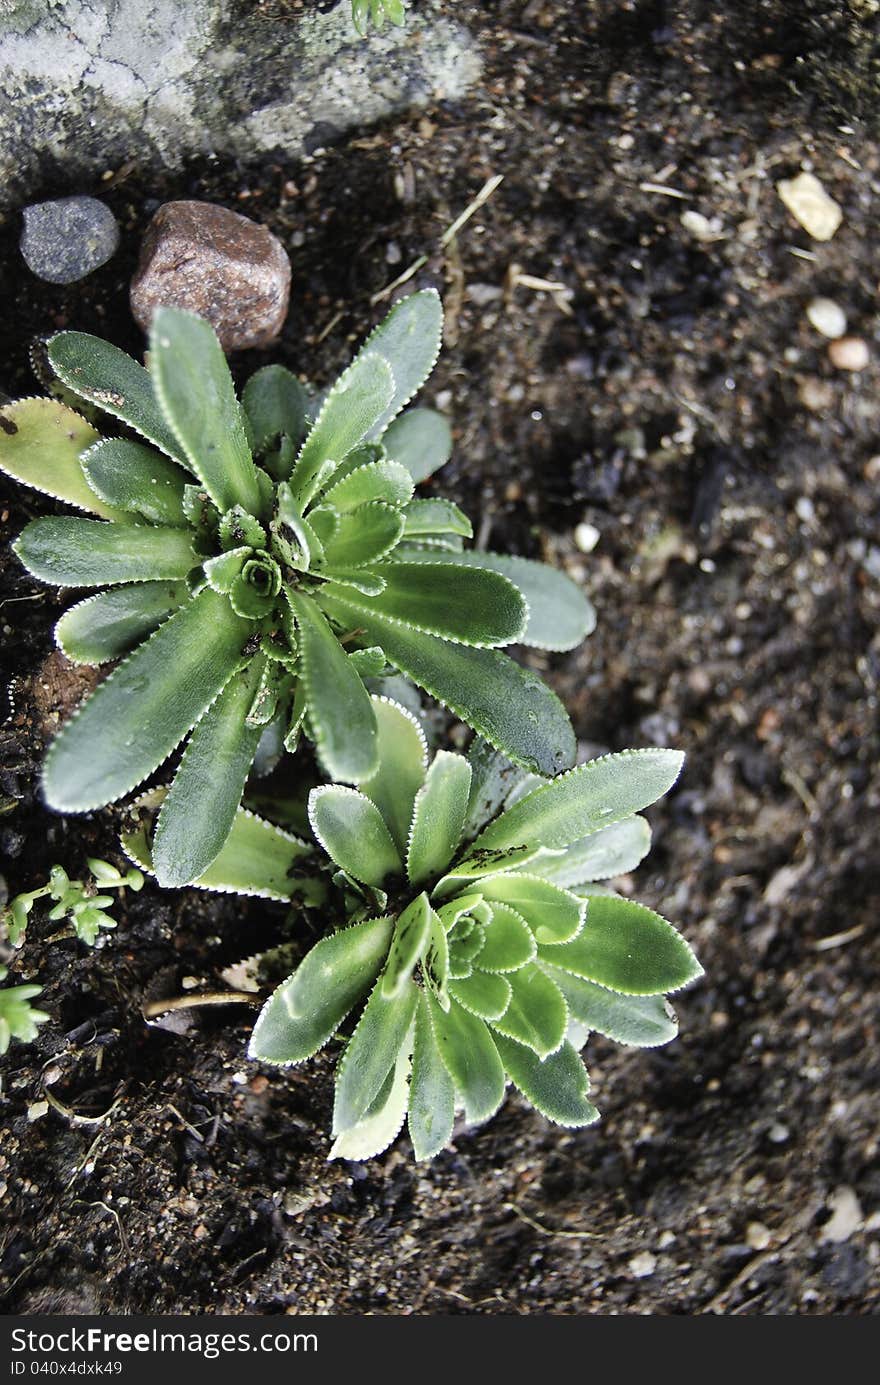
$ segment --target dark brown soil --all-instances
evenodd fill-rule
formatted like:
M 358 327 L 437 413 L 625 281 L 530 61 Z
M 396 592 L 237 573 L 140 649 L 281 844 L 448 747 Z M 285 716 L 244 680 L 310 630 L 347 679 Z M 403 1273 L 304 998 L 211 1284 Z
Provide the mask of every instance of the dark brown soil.
M 493 546 L 548 557 L 582 574 L 601 619 L 585 650 L 548 662 L 587 751 L 659 742 L 683 746 L 689 757 L 682 785 L 655 814 L 656 849 L 633 883 L 639 897 L 680 924 L 704 961 L 707 978 L 679 1001 L 680 1041 L 649 1054 L 593 1043 L 591 1067 L 602 1123 L 584 1133 L 555 1130 L 512 1100 L 486 1129 L 464 1131 L 431 1167 L 414 1167 L 406 1140 L 366 1166 L 325 1164 L 331 1086 L 329 1062 L 266 1078 L 244 1061 L 249 1016 L 240 1008 L 195 1012 L 185 1035 L 145 1025 L 143 1000 L 179 993 L 186 977 L 216 985 L 221 969 L 290 930 L 282 907 L 148 888 L 116 910 L 120 926 L 97 951 L 50 938 L 54 926 L 38 918 L 16 963 L 19 976 L 40 978 L 51 1019 L 34 1045 L 9 1050 L 0 1105 L 0 1189 L 6 1185 L 0 1259 L 8 1311 L 454 1313 L 861 1314 L 878 1308 L 877 784 L 879 291 L 875 248 L 880 144 L 821 101 L 808 79 L 821 55 L 783 0 L 725 5 L 497 0 L 451 6 L 480 35 L 487 67 L 471 98 L 317 152 L 306 164 L 245 169 L 207 164 L 161 186 L 132 166 L 95 188 L 53 186 L 44 191 L 99 191 L 124 223 L 123 249 L 102 272 L 65 290 L 35 282 L 18 259 L 15 217 L 0 228 L 2 389 L 29 392 L 28 342 L 65 323 L 142 348 L 125 299 L 142 229 L 161 199 L 205 196 L 257 217 L 284 238 L 293 259 L 294 307 L 275 357 L 316 380 L 329 378 L 382 309 L 370 299 L 423 252 L 431 261 L 412 282 L 441 287 L 449 316 L 448 346 L 427 392 L 454 420 L 458 447 L 438 489 L 465 502 Z M 61 605 L 3 553 L 2 626 L 15 707 L 3 734 L 0 852 L 10 893 L 40 884 L 55 860 L 75 875 L 89 853 L 115 854 L 113 813 L 63 820 L 40 807 L 36 777 L 47 720 L 45 661 Z M 784 210 L 774 184 L 811 166 L 845 212 L 833 241 L 815 244 Z M 860 374 L 836 372 L 803 310 L 816 293 L 834 297 L 873 353 Z M 445 254 L 436 252 L 439 234 L 495 172 L 505 180 Z M 4 483 L 0 515 L 10 537 L 47 504 Z M 594 553 L 578 553 L 572 533 L 583 520 L 601 531 Z M 517 284 L 514 269 L 566 286 L 557 296 Z M 685 210 L 700 211 L 715 227 L 702 241 L 681 222 Z M 44 1087 L 69 1110 L 29 1120 Z

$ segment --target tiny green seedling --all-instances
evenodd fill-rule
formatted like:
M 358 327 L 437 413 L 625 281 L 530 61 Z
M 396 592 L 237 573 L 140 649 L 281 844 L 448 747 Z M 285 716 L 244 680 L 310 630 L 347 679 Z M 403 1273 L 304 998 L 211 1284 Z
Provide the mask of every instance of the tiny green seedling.
M 386 18 L 392 25 L 400 27 L 405 24 L 406 7 L 402 0 L 352 0 L 352 17 L 355 25 L 361 36 L 366 36 L 371 22 L 377 30 L 382 30 Z
M 399 301 L 332 388 L 319 401 L 283 366 L 265 366 L 247 381 L 240 403 L 218 339 L 206 320 L 166 307 L 154 316 L 147 369 L 107 342 L 79 332 L 61 332 L 48 342 L 48 362 L 66 389 L 141 437 L 101 437 L 89 421 L 57 399 L 24 399 L 0 409 L 0 470 L 93 516 L 45 517 L 30 522 L 14 544 L 19 558 L 38 580 L 67 588 L 105 588 L 68 609 L 56 626 L 56 642 L 70 660 L 95 665 L 121 660 L 54 740 L 46 759 L 42 784 L 48 804 L 61 812 L 84 812 L 124 798 L 185 742 L 183 753 L 160 813 L 151 855 L 159 883 L 176 887 L 199 879 L 223 849 L 252 766 L 311 738 L 328 777 L 356 785 L 376 772 L 379 728 L 364 680 L 394 668 L 425 689 L 519 765 L 549 775 L 574 763 L 575 741 L 566 710 L 539 678 L 500 651 L 516 641 L 551 650 L 571 650 L 594 627 L 594 611 L 566 574 L 539 563 L 465 548 L 471 522 L 452 501 L 413 493 L 450 456 L 451 436 L 447 422 L 431 409 L 404 409 L 430 373 L 441 346 L 442 310 L 438 294 L 429 289 Z
M 0 1055 L 5 1055 L 13 1038 L 25 1043 L 33 1041 L 37 1034 L 38 1026 L 48 1021 L 50 1017 L 47 1013 L 32 1006 L 31 1001 L 43 991 L 40 985 L 0 986 Z M 6 966 L 0 965 L 0 982 L 5 981 L 8 973 Z
M 32 891 L 21 893 L 11 899 L 0 913 L 0 923 L 5 925 L 10 943 L 17 947 L 23 942 L 29 917 L 35 903 L 42 898 L 50 897 L 55 902 L 48 914 L 49 921 L 67 919 L 76 937 L 89 946 L 94 946 L 101 930 L 115 930 L 116 924 L 108 911 L 115 902 L 114 896 L 100 892 L 111 888 L 120 891 L 128 888 L 137 892 L 143 887 L 144 877 L 139 869 L 133 867 L 123 874 L 110 863 L 98 858 L 87 858 L 92 878 L 85 881 L 71 880 L 61 865 L 52 866 L 47 884 Z
M 566 1126 L 585 1126 L 598 1119 L 579 1049 L 590 1029 L 636 1047 L 671 1041 L 678 1027 L 665 997 L 701 975 L 701 968 L 682 936 L 658 914 L 599 883 L 634 868 L 647 852 L 651 834 L 640 812 L 674 785 L 684 757 L 664 749 L 625 751 L 587 763 L 549 782 L 514 771 L 478 741 L 470 757 L 439 750 L 430 764 L 418 722 L 389 699 L 375 698 L 380 750 L 377 770 L 357 788 L 327 784 L 311 791 L 308 810 L 315 838 L 327 855 L 342 905 L 338 931 L 319 941 L 262 1010 L 250 1044 L 250 1057 L 282 1066 L 303 1062 L 325 1045 L 353 1012 L 361 1011 L 337 1067 L 332 1158 L 365 1159 L 388 1147 L 406 1118 L 417 1159 L 433 1158 L 449 1141 L 457 1108 L 472 1122 L 486 1121 L 499 1108 L 509 1081 L 548 1119 Z

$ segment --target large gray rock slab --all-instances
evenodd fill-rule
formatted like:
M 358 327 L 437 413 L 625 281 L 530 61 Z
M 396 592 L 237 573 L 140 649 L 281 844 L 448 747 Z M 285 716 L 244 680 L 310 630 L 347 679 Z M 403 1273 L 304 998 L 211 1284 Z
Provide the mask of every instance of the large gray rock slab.
M 0 206 L 20 203 L 49 179 L 98 175 L 129 160 L 159 169 L 175 169 L 192 155 L 252 158 L 279 152 L 293 159 L 349 130 L 440 99 L 461 97 L 479 75 L 480 60 L 467 30 L 441 13 L 445 6 L 426 0 L 405 24 L 360 40 L 353 26 L 349 0 L 343 0 L 327 13 L 312 12 L 269 20 L 235 0 L 0 0 Z

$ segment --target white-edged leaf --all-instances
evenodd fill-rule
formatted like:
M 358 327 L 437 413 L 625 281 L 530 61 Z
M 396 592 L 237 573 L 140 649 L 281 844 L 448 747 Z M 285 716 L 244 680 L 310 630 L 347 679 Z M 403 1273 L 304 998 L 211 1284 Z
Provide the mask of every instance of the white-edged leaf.
M 650 850 L 651 834 L 649 825 L 643 817 L 635 815 L 623 819 L 569 846 L 561 853 L 549 853 L 533 863 L 531 868 L 535 874 L 564 888 L 573 888 L 585 883 L 612 878 L 634 870 Z
M 55 641 L 68 659 L 77 663 L 99 665 L 126 655 L 190 599 L 186 582 L 158 581 L 118 586 L 89 597 L 69 608 L 55 625 Z
M 403 990 L 411 975 L 414 967 L 424 954 L 430 939 L 433 913 L 426 894 L 422 893 L 405 908 L 397 920 L 388 957 L 381 981 L 381 991 L 384 999 L 391 999 Z
M 651 995 L 677 991 L 702 975 L 703 970 L 689 945 L 677 930 L 657 913 L 633 901 L 613 895 L 595 895 L 589 899 L 584 929 L 572 942 L 539 948 L 540 958 L 575 975 L 626 995 Z
M 416 795 L 424 782 L 427 762 L 427 745 L 423 731 L 415 716 L 390 698 L 373 695 L 372 702 L 378 733 L 378 767 L 374 773 L 360 782 L 359 789 L 376 804 L 401 855 L 406 852 Z
M 74 410 L 55 399 L 26 398 L 0 406 L 0 470 L 25 485 L 105 519 L 125 519 L 125 514 L 98 498 L 84 477 L 80 459 L 85 450 L 100 440 L 97 431 Z
M 365 921 L 324 938 L 308 953 L 298 968 L 274 993 L 261 1012 L 251 1038 L 248 1053 L 252 1059 L 283 1065 L 298 1063 L 311 1056 L 327 1042 L 353 1007 L 369 990 L 385 958 L 393 927 L 392 919 L 383 917 Z
M 471 773 L 469 764 L 462 756 L 441 750 L 437 754 L 428 771 L 424 783 L 416 794 L 406 857 L 407 872 L 412 885 L 421 885 L 436 876 L 448 866 L 459 845 L 467 809 Z
M 566 1042 L 554 1053 L 542 1061 L 531 1048 L 498 1034 L 496 1042 L 505 1070 L 517 1088 L 540 1113 L 553 1122 L 566 1127 L 577 1128 L 592 1124 L 599 1119 L 599 1112 L 588 1099 L 589 1079 L 581 1058 L 573 1046 Z
M 388 426 L 427 380 L 438 358 L 442 340 L 443 312 L 439 294 L 432 288 L 409 295 L 397 302 L 384 319 L 372 332 L 356 357 L 356 362 L 371 353 L 377 353 L 387 361 L 393 374 L 394 392 L 386 408 L 371 428 L 370 437 L 382 438 Z
M 678 778 L 685 757 L 679 750 L 649 748 L 625 751 L 596 759 L 567 772 L 523 798 L 489 825 L 476 840 L 475 848 L 500 848 L 532 842 L 547 848 L 563 848 L 648 806 L 668 791 Z
M 420 1161 L 434 1158 L 450 1140 L 454 1122 L 454 1085 L 440 1054 L 433 1028 L 428 1001 L 424 994 L 420 994 L 416 1011 L 408 1119 L 408 1127 L 416 1159 Z
M 403 1047 L 379 1097 L 360 1121 L 337 1136 L 327 1158 L 361 1161 L 374 1157 L 386 1150 L 399 1133 L 406 1117 L 409 1098 L 410 1055 Z
M 657 1047 L 672 1041 L 678 1035 L 678 1025 L 674 1012 L 664 995 L 636 996 L 619 994 L 542 961 L 541 966 L 555 982 L 566 999 L 572 1016 L 590 1030 L 594 1030 L 622 1044 L 638 1047 Z
M 351 1129 L 365 1116 L 403 1050 L 408 1053 L 407 1037 L 410 1031 L 420 990 L 409 979 L 392 997 L 386 998 L 379 983 L 374 987 L 355 1030 L 337 1067 L 332 1131 L 337 1135 Z
M 323 785 L 312 790 L 309 796 L 309 819 L 315 836 L 337 865 L 355 879 L 372 886 L 381 886 L 386 876 L 400 874 L 403 868 L 401 858 L 381 814 L 373 802 L 355 789 L 339 785 Z
M 205 319 L 175 308 L 161 307 L 155 312 L 150 331 L 150 370 L 161 409 L 186 458 L 221 513 L 239 505 L 250 514 L 259 517 L 262 506 L 261 492 L 247 439 L 245 421 L 222 348 L 214 330 Z

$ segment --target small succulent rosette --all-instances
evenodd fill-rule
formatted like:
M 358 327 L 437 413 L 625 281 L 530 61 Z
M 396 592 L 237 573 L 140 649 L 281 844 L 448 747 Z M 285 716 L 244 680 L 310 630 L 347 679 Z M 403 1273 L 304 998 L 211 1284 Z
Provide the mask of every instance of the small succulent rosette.
M 640 812 L 674 785 L 682 764 L 681 753 L 660 748 L 607 755 L 549 781 L 524 775 L 478 740 L 468 757 L 440 749 L 430 763 L 422 730 L 414 716 L 389 699 L 373 697 L 379 741 L 378 769 L 357 788 L 326 784 L 310 792 L 309 815 L 315 837 L 332 863 L 334 885 L 346 902 L 339 930 L 321 940 L 273 995 L 259 1017 L 250 1046 L 251 1058 L 284 1066 L 305 1061 L 346 1027 L 336 1078 L 332 1156 L 363 1160 L 387 1148 L 407 1119 L 416 1159 L 431 1159 L 449 1142 L 457 1109 L 471 1122 L 484 1122 L 498 1110 L 509 1081 L 549 1120 L 576 1128 L 598 1119 L 580 1050 L 589 1029 L 638 1047 L 667 1043 L 678 1031 L 666 997 L 702 974 L 684 937 L 659 915 L 597 883 L 633 869 L 649 849 L 650 831 Z
M 60 812 L 85 812 L 126 797 L 182 745 L 183 751 L 159 815 L 152 855 L 159 883 L 176 887 L 199 879 L 223 849 L 254 763 L 265 768 L 308 736 L 329 778 L 358 785 L 377 770 L 378 726 L 365 679 L 396 669 L 430 693 L 515 761 L 547 775 L 574 762 L 574 736 L 562 704 L 537 676 L 500 651 L 515 641 L 560 651 L 574 647 L 594 626 L 592 607 L 568 576 L 540 563 L 465 548 L 472 526 L 455 503 L 414 491 L 448 459 L 452 442 L 448 422 L 430 409 L 405 407 L 433 369 L 440 347 L 443 314 L 437 293 L 426 289 L 398 302 L 331 389 L 318 398 L 284 368 L 271 364 L 249 378 L 239 402 L 220 344 L 206 320 L 169 308 L 155 313 L 146 368 L 106 341 L 69 330 L 48 341 L 48 361 L 65 398 L 27 398 L 0 408 L 0 470 L 90 515 L 37 517 L 14 543 L 19 558 L 36 579 L 65 588 L 101 588 L 66 611 L 56 626 L 56 643 L 71 660 L 96 666 L 120 661 L 57 736 L 47 755 L 43 782 L 47 803 Z M 125 426 L 120 436 L 104 437 L 97 429 L 115 419 Z M 88 418 L 64 401 L 76 398 Z

